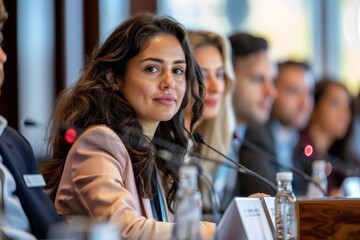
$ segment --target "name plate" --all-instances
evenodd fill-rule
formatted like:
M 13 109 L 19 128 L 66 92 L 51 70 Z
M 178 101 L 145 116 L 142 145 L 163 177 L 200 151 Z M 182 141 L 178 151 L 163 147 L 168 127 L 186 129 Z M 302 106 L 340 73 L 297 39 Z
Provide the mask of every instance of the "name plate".
M 23 178 L 27 187 L 29 188 L 36 187 L 42 187 L 46 186 L 45 180 L 41 174 L 23 174 Z
M 229 206 L 226 210 L 218 226 L 217 233 L 218 239 L 236 239 L 240 240 L 244 239 L 269 240 L 274 240 L 273 235 L 269 223 L 265 214 L 261 200 L 258 198 L 242 198 L 238 197 L 233 199 Z

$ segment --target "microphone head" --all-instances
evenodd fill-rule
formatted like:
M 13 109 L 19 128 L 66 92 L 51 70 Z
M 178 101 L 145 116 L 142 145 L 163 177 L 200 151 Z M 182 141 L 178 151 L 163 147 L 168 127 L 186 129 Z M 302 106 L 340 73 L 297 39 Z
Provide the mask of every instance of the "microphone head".
M 196 131 L 193 135 L 194 140 L 198 143 L 202 143 L 201 144 L 205 143 L 203 136 L 199 133 L 197 132 Z
M 163 149 L 159 150 L 158 153 L 159 157 L 166 161 L 167 162 L 171 162 L 173 157 L 173 155 L 170 151 Z

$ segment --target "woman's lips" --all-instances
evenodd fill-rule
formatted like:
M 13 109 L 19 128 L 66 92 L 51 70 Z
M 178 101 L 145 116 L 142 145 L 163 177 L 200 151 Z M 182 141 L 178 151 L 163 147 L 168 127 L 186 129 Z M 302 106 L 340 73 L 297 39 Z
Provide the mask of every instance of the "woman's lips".
M 213 107 L 217 106 L 218 102 L 218 99 L 205 99 L 204 104 L 205 102 L 205 106 L 206 105 Z
M 162 97 L 155 98 L 153 99 L 159 103 L 163 104 L 168 105 L 174 104 L 176 101 L 175 97 L 171 96 L 160 96 Z

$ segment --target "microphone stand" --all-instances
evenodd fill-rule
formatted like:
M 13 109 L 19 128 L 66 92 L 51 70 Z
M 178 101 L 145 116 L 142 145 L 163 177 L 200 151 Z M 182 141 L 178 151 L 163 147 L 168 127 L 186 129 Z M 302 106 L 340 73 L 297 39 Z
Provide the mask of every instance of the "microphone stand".
M 238 162 L 234 160 L 222 153 L 205 142 L 202 136 L 198 133 L 194 133 L 193 135 L 194 139 L 196 142 L 204 145 L 218 154 L 226 159 L 231 162 L 239 173 L 245 174 L 253 177 L 259 180 L 266 185 L 275 193 L 277 192 L 277 187 L 272 182 L 260 175 L 256 173 L 242 165 Z M 205 159 L 209 160 L 210 159 L 205 157 L 201 156 L 199 156 Z M 222 164 L 224 164 L 223 161 Z
M 182 163 L 176 162 L 172 160 L 173 154 L 173 153 L 165 149 L 161 149 L 158 153 L 159 157 L 166 161 L 167 166 L 171 168 L 176 171 L 183 165 L 194 165 L 198 170 L 199 180 L 203 181 L 204 185 L 209 192 L 210 192 L 212 205 L 213 217 L 213 222 L 217 224 L 220 220 L 220 206 L 219 199 L 210 180 L 203 172 L 203 170 L 200 164 L 196 162 L 191 161 L 191 160 L 187 163 Z M 190 154 L 190 158 L 196 157 Z
M 305 181 L 313 183 L 324 195 L 324 196 L 328 196 L 326 192 L 320 185 L 320 184 L 307 174 L 300 170 L 289 165 L 285 164 L 279 162 L 276 157 L 271 154 L 258 146 L 255 144 L 245 139 L 238 136 L 235 137 L 239 139 L 240 139 L 244 145 L 245 146 L 246 146 L 254 152 L 259 154 L 278 166 L 291 171 L 293 172 L 304 179 Z
M 217 195 L 213 186 L 213 185 L 209 179 L 205 174 L 201 174 L 201 178 L 208 191 L 210 191 L 211 197 L 212 207 L 213 215 L 212 213 L 213 222 L 217 225 L 219 222 L 221 217 L 220 210 L 220 204 L 218 195 Z

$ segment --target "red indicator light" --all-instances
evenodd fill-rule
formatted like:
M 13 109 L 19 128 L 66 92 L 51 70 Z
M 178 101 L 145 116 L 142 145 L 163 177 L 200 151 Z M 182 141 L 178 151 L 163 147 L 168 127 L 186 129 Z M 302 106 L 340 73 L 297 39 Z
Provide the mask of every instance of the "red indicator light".
M 65 141 L 71 144 L 76 140 L 77 136 L 77 132 L 74 130 L 76 129 L 70 128 L 68 129 L 67 129 L 64 135 Z
M 304 149 L 304 152 L 307 157 L 310 157 L 313 153 L 313 147 L 311 145 L 307 145 Z

